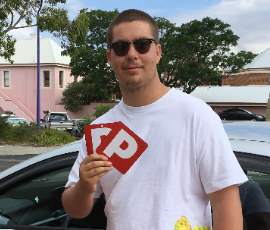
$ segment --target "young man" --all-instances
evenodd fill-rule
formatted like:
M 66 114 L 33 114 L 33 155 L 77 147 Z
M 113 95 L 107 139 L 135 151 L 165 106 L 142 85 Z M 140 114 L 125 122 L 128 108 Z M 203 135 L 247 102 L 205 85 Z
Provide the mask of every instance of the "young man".
M 103 191 L 106 199 L 105 213 L 107 217 L 107 230 L 132 230 L 211 229 L 212 221 L 209 200 L 212 205 L 214 229 L 242 230 L 242 216 L 238 185 L 247 180 L 233 153 L 219 117 L 202 101 L 175 89 L 171 89 L 163 85 L 160 81 L 157 70 L 157 65 L 161 57 L 161 46 L 158 42 L 158 28 L 154 20 L 146 13 L 136 10 L 128 10 L 119 14 L 111 23 L 108 29 L 108 43 L 110 48 L 107 53 L 107 58 L 119 82 L 123 98 L 121 102 L 106 114 L 94 121 L 94 124 L 110 123 L 120 121 L 147 143 L 148 147 L 129 170 L 126 174 L 122 174 L 114 168 L 104 155 L 94 154 L 87 155 L 86 142 L 83 138 L 80 152 L 71 172 L 62 198 L 65 209 L 70 216 L 77 218 L 85 217 L 90 213 L 95 200 Z

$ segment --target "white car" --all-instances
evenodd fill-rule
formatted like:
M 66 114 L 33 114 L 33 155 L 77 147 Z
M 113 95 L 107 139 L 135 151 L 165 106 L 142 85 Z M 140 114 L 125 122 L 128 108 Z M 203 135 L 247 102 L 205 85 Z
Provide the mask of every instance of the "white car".
M 1 117 L 5 119 L 12 118 L 16 118 L 16 115 L 14 114 L 0 114 L 0 118 Z
M 27 120 L 24 118 L 9 118 L 8 117 L 7 122 L 14 126 L 17 126 L 21 124 L 28 124 Z

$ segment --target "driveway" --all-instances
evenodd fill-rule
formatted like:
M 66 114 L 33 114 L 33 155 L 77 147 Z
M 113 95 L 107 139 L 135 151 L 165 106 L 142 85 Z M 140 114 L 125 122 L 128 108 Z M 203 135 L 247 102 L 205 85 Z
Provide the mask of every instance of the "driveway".
M 58 147 L 59 146 L 47 147 L 37 147 L 29 146 L 9 145 L 0 145 L 0 172 L 31 157 L 38 154 L 49 151 L 53 149 Z
M 8 145 L 0 145 L 0 155 L 26 155 L 30 154 L 30 155 L 34 154 L 38 154 L 49 151 L 58 147 L 60 146 L 44 147 L 40 147 L 26 146 Z

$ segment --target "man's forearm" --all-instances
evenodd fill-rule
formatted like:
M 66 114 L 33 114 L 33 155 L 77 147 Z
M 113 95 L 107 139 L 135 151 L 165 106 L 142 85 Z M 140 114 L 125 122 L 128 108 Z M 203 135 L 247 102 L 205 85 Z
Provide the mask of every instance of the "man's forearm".
M 62 200 L 63 206 L 68 215 L 74 218 L 83 218 L 87 216 L 91 211 L 95 202 L 92 193 L 86 193 L 81 190 L 78 182 L 75 186 L 67 188 L 63 193 L 62 198 Z
M 210 199 L 212 207 L 213 215 L 213 224 L 214 230 L 242 230 L 243 228 L 243 221 L 241 204 L 239 196 L 238 186 L 231 186 L 229 187 L 221 190 L 210 195 Z

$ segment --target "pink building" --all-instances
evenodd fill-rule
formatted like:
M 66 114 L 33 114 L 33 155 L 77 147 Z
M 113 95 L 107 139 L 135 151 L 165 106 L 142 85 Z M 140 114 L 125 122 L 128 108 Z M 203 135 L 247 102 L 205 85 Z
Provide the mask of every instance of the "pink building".
M 12 64 L 0 57 L 0 113 L 7 111 L 11 111 L 19 117 L 23 117 L 30 121 L 36 121 L 37 107 L 37 35 L 32 33 L 30 39 L 22 40 L 18 40 L 15 46 L 16 52 L 12 59 L 15 62 Z M 68 56 L 61 56 L 62 48 L 51 39 L 46 38 L 44 39 L 40 39 L 40 117 L 43 118 L 43 110 L 62 112 L 66 111 L 63 104 L 61 104 L 62 94 L 63 90 L 72 82 L 77 80 L 76 77 L 70 75 L 71 71 L 69 67 L 70 59 Z M 91 112 L 92 109 L 86 106 L 79 114 L 68 113 L 71 118 L 77 118 L 82 117 L 85 113 L 87 111 Z

